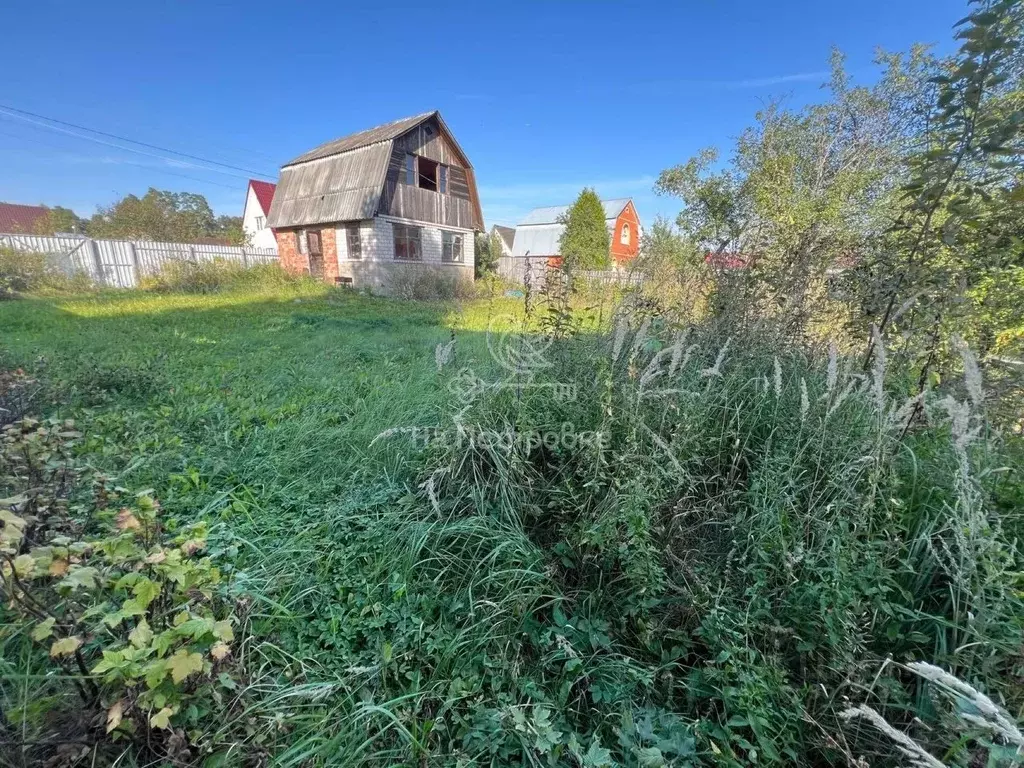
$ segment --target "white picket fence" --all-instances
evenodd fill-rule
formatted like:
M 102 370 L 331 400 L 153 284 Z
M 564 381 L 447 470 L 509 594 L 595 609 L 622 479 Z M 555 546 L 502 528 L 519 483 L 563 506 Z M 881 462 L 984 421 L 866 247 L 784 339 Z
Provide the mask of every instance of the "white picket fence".
M 538 286 L 543 283 L 547 269 L 547 258 L 503 257 L 498 258 L 497 271 L 500 276 L 511 282 L 522 285 L 529 279 L 531 285 Z M 575 276 L 588 282 L 625 287 L 642 284 L 643 278 L 642 273 L 625 270 L 610 269 L 603 271 L 576 271 Z
M 85 273 L 99 286 L 126 288 L 138 287 L 141 278 L 155 274 L 166 264 L 173 261 L 199 262 L 220 259 L 238 261 L 247 266 L 278 262 L 277 250 L 216 245 L 97 239 L 73 235 L 51 237 L 0 233 L 0 246 L 18 251 L 45 254 L 52 266 L 69 274 Z

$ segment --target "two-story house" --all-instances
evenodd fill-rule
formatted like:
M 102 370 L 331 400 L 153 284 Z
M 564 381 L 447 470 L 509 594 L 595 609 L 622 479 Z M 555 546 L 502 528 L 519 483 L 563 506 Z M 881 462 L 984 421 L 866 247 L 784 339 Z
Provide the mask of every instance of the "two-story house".
M 387 291 L 396 270 L 435 270 L 469 282 L 474 278 L 474 233 L 483 230 L 483 219 L 472 167 L 437 110 L 390 123 L 323 144 L 283 165 L 267 223 L 274 229 L 282 267 L 294 272 L 306 272 L 325 281 Z
M 243 214 L 243 229 L 247 247 L 272 249 L 276 247 L 275 234 L 268 224 L 268 217 L 275 191 L 275 185 L 269 182 L 254 180 L 249 180 Z

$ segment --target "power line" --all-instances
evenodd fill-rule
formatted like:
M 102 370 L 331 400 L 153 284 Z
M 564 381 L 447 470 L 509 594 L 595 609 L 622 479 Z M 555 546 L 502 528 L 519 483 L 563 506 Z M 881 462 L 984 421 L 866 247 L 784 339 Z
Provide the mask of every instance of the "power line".
M 35 118 L 106 137 L 190 159 L 209 164 L 244 172 L 244 173 L 271 179 L 275 178 L 274 174 L 269 174 L 204 158 L 175 150 L 90 128 L 84 126 L 12 107 L 0 103 L 0 109 L 13 113 L 18 113 L 10 116 L 18 117 L 19 115 Z M 79 135 L 79 138 L 96 141 L 91 137 Z M 138 151 L 125 147 L 120 148 L 130 151 Z M 45 127 L 54 127 L 41 124 Z
M 238 185 L 234 185 L 213 181 L 207 180 L 168 170 L 160 167 L 147 165 L 127 160 L 118 159 L 118 164 L 125 164 L 170 175 L 176 176 L 205 184 L 214 185 L 238 191 Z M 4 131 L 0 131 L 0 135 L 4 135 L 12 138 L 25 140 L 51 147 L 59 149 L 65 149 L 59 145 L 26 136 L 22 136 Z

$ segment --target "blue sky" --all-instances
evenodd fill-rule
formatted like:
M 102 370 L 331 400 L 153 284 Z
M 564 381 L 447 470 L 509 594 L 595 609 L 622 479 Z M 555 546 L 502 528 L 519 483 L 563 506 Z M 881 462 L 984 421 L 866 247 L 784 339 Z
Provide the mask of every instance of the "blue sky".
M 950 25 L 966 14 L 966 0 L 791 0 L 712 0 L 684 2 L 349 3 L 343 2 L 55 2 L 13 2 L 4 11 L 5 41 L 0 50 L 0 104 L 275 176 L 281 163 L 326 140 L 418 112 L 439 109 L 474 164 L 487 223 L 511 224 L 532 207 L 570 202 L 583 185 L 594 186 L 603 197 L 633 197 L 645 222 L 659 214 L 674 217 L 679 203 L 653 195 L 657 173 L 711 144 L 726 150 L 762 104 L 777 96 L 796 106 L 815 100 L 827 73 L 830 46 L 837 45 L 848 55 L 848 68 L 860 83 L 874 79 L 873 49 L 905 50 L 913 41 L 934 42 L 942 53 L 952 49 Z M 70 206 L 83 216 L 127 193 L 143 193 L 148 186 L 204 193 L 217 213 L 241 215 L 246 174 L 140 148 L 146 155 L 89 140 L 0 113 L 0 201 Z

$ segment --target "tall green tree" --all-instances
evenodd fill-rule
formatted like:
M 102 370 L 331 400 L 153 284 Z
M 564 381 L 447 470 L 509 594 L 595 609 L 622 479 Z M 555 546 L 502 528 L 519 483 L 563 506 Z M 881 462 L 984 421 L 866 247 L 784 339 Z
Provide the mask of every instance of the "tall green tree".
M 36 223 L 34 234 L 47 236 L 59 233 L 81 233 L 85 231 L 86 222 L 71 210 L 60 206 L 46 207 L 46 215 Z
M 565 227 L 559 241 L 560 251 L 566 270 L 579 269 L 590 270 L 608 268 L 610 261 L 610 240 L 605 221 L 604 209 L 600 199 L 592 188 L 584 188 L 572 206 L 559 220 Z
M 495 236 L 489 236 L 479 232 L 474 239 L 474 276 L 479 278 L 496 271 L 499 257 L 501 253 L 500 247 L 495 240 Z
M 150 188 L 144 196 L 129 195 L 107 208 L 103 208 L 89 221 L 88 232 L 95 237 L 131 238 L 178 242 L 189 242 L 216 235 L 216 220 L 209 204 L 203 195 L 184 192 L 178 193 Z

